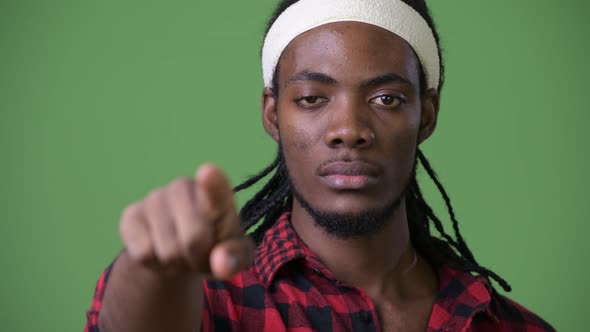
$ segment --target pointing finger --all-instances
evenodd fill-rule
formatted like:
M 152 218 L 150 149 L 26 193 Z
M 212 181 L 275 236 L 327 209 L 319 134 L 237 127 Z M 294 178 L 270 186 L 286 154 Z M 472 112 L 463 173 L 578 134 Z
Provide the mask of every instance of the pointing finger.
M 219 168 L 211 164 L 205 164 L 199 168 L 196 175 L 197 187 L 197 198 L 199 213 L 208 220 L 215 222 L 227 214 L 235 213 L 235 205 L 234 201 L 233 190 L 227 178 Z

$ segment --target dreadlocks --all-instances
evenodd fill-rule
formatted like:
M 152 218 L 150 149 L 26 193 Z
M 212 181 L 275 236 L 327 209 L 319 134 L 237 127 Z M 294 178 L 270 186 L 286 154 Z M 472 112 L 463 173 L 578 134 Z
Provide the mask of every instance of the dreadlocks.
M 409 184 L 406 194 L 406 205 L 408 216 L 411 241 L 419 252 L 428 252 L 436 264 L 446 264 L 461 270 L 477 273 L 487 278 L 493 279 L 508 293 L 511 289 L 510 285 L 502 278 L 490 270 L 479 265 L 460 232 L 458 222 L 450 198 L 427 159 L 421 150 L 417 149 L 417 156 L 416 167 L 419 162 L 434 183 L 444 199 L 453 227 L 454 237 L 446 232 L 441 221 L 435 214 L 433 210 L 423 197 L 414 172 Z M 266 231 L 273 225 L 283 212 L 288 211 L 292 208 L 293 198 L 285 164 L 280 146 L 275 160 L 267 167 L 233 189 L 237 192 L 250 187 L 272 173 L 268 181 L 243 207 L 240 212 L 242 226 L 245 230 L 249 230 L 256 243 L 260 243 Z M 431 16 L 424 0 L 403 0 L 421 15 L 431 28 L 439 50 L 439 56 L 441 60 L 440 73 L 440 81 L 438 87 L 439 94 L 444 82 L 444 69 L 439 39 Z M 281 13 L 299 0 L 284 0 L 279 3 L 268 24 L 266 34 Z M 278 70 L 276 70 L 272 80 L 272 90 L 276 97 L 279 93 L 278 84 Z M 426 89 L 425 76 L 421 69 L 420 76 L 420 88 L 423 93 Z M 439 234 L 441 238 L 431 235 L 431 223 Z

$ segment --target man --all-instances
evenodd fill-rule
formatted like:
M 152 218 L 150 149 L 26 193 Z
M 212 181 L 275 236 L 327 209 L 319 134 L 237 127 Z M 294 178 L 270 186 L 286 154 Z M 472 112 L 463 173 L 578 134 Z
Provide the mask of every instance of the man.
M 130 205 L 123 213 L 120 226 L 125 249 L 99 280 L 86 330 L 117 331 L 193 331 L 200 327 L 206 331 L 553 331 L 552 327 L 534 314 L 496 292 L 488 279 L 494 279 L 507 291 L 511 287 L 496 274 L 478 264 L 460 234 L 450 200 L 418 146 L 432 134 L 436 125 L 443 78 L 438 38 L 424 1 L 378 0 L 293 0 L 280 3 L 270 23 L 263 49 L 263 72 L 265 83 L 262 110 L 264 129 L 279 145 L 277 159 L 261 173 L 235 189 L 248 187 L 275 171 L 268 183 L 237 214 L 232 189 L 221 170 L 211 165 L 200 166 L 194 179 L 182 178 L 150 193 L 144 200 Z M 419 160 L 447 201 L 456 236 L 449 236 L 422 196 L 414 173 Z M 442 239 L 431 236 L 430 223 L 437 229 Z M 243 236 L 246 229 L 254 229 L 251 236 Z

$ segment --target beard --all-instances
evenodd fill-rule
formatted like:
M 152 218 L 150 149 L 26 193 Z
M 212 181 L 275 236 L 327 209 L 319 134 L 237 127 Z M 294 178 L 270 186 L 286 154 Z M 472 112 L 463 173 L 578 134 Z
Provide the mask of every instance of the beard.
M 287 177 L 294 199 L 304 208 L 314 221 L 315 225 L 321 229 L 328 235 L 338 239 L 345 239 L 356 238 L 376 233 L 380 230 L 389 222 L 393 221 L 393 216 L 398 210 L 410 187 L 410 180 L 415 173 L 415 165 L 409 175 L 403 190 L 398 196 L 393 198 L 382 207 L 373 208 L 369 208 L 359 212 L 349 213 L 342 213 L 324 210 L 315 207 L 313 203 L 306 199 L 302 193 L 295 186 L 288 169 L 281 151 L 280 150 L 282 162 L 285 168 Z
M 350 213 L 341 213 L 329 211 L 324 211 L 314 207 L 291 183 L 291 187 L 294 199 L 304 208 L 313 219 L 316 225 L 324 231 L 327 235 L 340 239 L 347 239 L 359 237 L 376 233 L 381 229 L 389 222 L 393 220 L 392 217 L 398 209 L 405 195 L 404 192 L 400 195 L 381 208 L 371 208 L 360 212 Z

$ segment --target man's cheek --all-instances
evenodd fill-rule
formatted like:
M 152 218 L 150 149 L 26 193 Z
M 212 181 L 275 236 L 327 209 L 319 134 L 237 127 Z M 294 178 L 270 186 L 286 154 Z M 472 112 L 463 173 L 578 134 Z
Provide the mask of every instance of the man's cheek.
M 281 131 L 282 134 L 281 139 L 283 146 L 287 148 L 293 152 L 304 156 L 311 154 L 311 150 L 313 143 L 313 136 L 310 130 L 305 129 L 305 126 L 296 126 L 286 125 Z
M 302 156 L 300 157 L 305 157 L 305 155 L 309 153 L 311 149 L 311 144 L 308 142 L 304 140 L 289 140 L 284 142 L 284 147 L 289 150 L 290 154 L 295 155 L 293 156 L 297 158 L 296 154 Z

